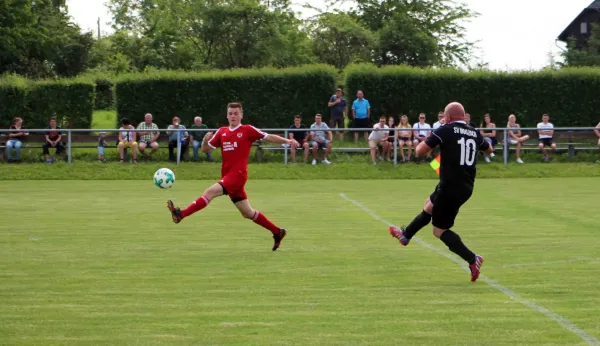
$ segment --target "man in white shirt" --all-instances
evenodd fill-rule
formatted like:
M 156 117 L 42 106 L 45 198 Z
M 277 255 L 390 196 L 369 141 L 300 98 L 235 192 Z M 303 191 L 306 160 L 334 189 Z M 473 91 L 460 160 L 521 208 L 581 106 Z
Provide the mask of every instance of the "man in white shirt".
M 543 152 L 544 158 L 544 162 L 548 162 L 550 159 L 546 148 L 550 146 L 553 152 L 556 150 L 556 144 L 552 141 L 554 131 L 553 128 L 553 124 L 549 122 L 549 114 L 543 114 L 542 118 L 542 122 L 538 123 L 537 125 L 539 137 L 539 149 Z
M 389 128 L 386 124 L 386 116 L 381 116 L 378 123 L 373 126 L 374 129 L 386 129 L 386 131 L 372 131 L 369 136 L 368 139 L 371 155 L 373 165 L 376 165 L 377 148 L 380 147 L 382 148 L 382 152 L 386 152 L 388 146 L 394 144 L 386 140 L 388 139 L 389 133 Z
M 444 116 L 443 112 L 439 112 L 438 117 L 438 121 L 433 124 L 433 130 L 437 129 L 438 128 L 443 125 L 444 125 Z
M 313 166 L 317 164 L 317 154 L 319 149 L 323 149 L 324 156 L 322 162 L 324 164 L 332 164 L 327 158 L 332 149 L 332 133 L 329 128 L 326 124 L 322 122 L 322 118 L 321 114 L 315 114 L 315 123 L 312 124 L 310 128 L 310 136 L 312 140 L 311 144 L 312 148 L 312 158 L 313 156 L 312 164 Z

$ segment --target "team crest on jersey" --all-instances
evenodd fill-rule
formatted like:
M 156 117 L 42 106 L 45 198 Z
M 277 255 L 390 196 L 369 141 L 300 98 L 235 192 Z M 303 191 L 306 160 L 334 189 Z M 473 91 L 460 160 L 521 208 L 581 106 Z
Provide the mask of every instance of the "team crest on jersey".
M 242 138 L 243 134 L 242 133 L 238 133 L 237 136 L 238 138 Z

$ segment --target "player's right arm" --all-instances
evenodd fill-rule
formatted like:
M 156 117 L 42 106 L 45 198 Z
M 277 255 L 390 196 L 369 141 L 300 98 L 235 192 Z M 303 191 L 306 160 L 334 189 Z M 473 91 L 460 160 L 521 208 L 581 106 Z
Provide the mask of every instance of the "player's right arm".
M 490 143 L 483 138 L 485 137 L 479 134 L 477 138 L 477 140 L 480 144 L 479 145 L 479 150 L 488 154 L 494 153 L 493 152 L 493 147 L 489 144 Z
M 203 138 L 201 146 L 201 151 L 204 153 L 208 153 L 215 149 L 221 145 L 221 129 L 220 129 L 214 134 L 214 136 L 212 132 L 208 132 Z
M 444 127 L 440 127 L 433 131 L 430 136 L 429 136 L 423 141 L 419 143 L 415 149 L 416 156 L 422 156 L 427 154 L 434 148 L 444 142 L 442 139 L 443 135 Z

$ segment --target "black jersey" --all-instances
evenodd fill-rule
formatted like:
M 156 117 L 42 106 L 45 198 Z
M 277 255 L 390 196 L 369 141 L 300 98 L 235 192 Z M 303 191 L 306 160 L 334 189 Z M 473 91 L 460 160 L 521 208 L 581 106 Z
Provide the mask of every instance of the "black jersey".
M 442 126 L 432 132 L 425 142 L 429 147 L 433 148 L 439 145 L 441 158 L 440 167 L 440 180 L 439 187 L 442 189 L 465 188 L 473 188 L 476 172 L 476 161 L 478 150 L 488 150 L 489 144 L 480 133 L 473 128 L 462 121 L 457 121 Z

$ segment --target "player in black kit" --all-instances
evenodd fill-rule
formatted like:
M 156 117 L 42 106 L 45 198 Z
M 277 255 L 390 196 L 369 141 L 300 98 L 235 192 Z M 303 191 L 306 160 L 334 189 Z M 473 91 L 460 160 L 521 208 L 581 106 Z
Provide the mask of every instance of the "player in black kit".
M 419 157 L 426 154 L 439 145 L 441 150 L 440 180 L 434 191 L 426 201 L 422 212 L 406 227 L 397 228 L 392 225 L 389 229 L 390 234 L 399 240 L 402 245 L 406 246 L 417 232 L 432 221 L 434 235 L 443 241 L 451 251 L 455 253 L 468 262 L 471 273 L 471 281 L 477 281 L 484 259 L 470 251 L 464 244 L 458 234 L 451 230 L 460 208 L 472 195 L 476 173 L 476 158 L 478 151 L 484 151 L 490 153 L 492 149 L 479 132 L 464 122 L 464 108 L 460 103 L 454 102 L 446 106 L 444 114 L 446 124 L 433 131 L 431 135 L 423 142 L 418 145 L 415 151 Z

